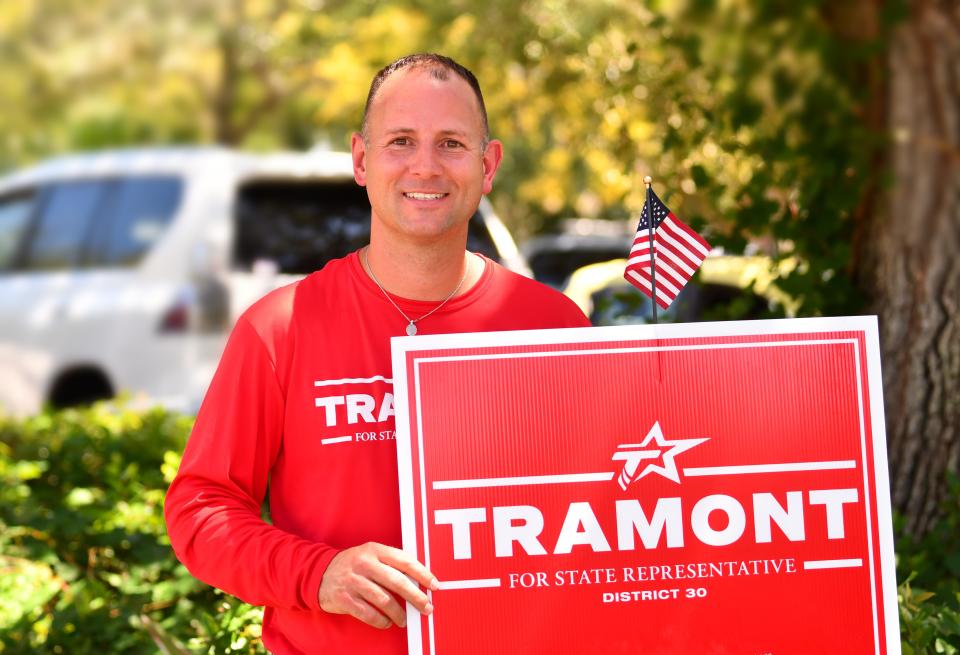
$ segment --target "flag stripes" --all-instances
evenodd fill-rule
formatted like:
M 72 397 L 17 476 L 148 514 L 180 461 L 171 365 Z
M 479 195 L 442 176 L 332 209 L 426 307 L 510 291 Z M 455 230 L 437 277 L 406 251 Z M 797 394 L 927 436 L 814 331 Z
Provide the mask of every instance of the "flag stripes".
M 662 202 L 651 189 L 649 203 L 653 216 L 653 247 L 656 275 L 656 295 L 654 299 L 661 308 L 667 309 L 679 293 L 700 266 L 710 250 L 708 242 L 678 219 Z M 649 297 L 654 297 L 651 271 L 651 246 L 649 232 L 650 223 L 645 204 L 624 274 L 625 279 Z

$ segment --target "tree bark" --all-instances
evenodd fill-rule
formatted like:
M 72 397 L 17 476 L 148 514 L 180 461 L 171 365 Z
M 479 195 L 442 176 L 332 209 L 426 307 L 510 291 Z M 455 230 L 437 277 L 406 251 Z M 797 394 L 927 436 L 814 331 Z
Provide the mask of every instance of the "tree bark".
M 235 107 L 239 74 L 238 55 L 239 50 L 238 37 L 233 25 L 222 27 L 218 37 L 218 43 L 221 59 L 221 68 L 213 108 L 215 140 L 219 145 L 235 146 L 238 142 L 233 119 Z
M 891 180 L 865 227 L 858 277 L 879 319 L 883 368 L 887 434 L 893 506 L 904 516 L 908 533 L 918 536 L 928 531 L 936 519 L 947 491 L 947 473 L 960 470 L 960 4 L 947 0 L 914 0 L 908 18 L 893 31 L 888 54 L 888 128 L 891 139 L 887 160 Z

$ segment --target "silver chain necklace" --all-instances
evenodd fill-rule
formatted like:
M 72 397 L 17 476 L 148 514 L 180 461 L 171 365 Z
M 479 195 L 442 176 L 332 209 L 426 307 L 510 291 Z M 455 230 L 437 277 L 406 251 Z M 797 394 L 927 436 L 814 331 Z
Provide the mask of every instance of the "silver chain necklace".
M 428 312 L 415 319 L 410 318 L 394 301 L 377 278 L 372 270 L 367 257 L 367 248 L 365 248 L 362 254 L 364 266 L 369 273 L 371 278 L 376 284 L 386 298 L 403 317 L 409 323 L 406 327 L 406 335 L 413 336 L 417 334 L 417 330 L 416 323 L 428 317 L 445 305 L 457 292 L 461 287 L 466 279 L 469 266 L 466 267 L 462 278 L 456 286 L 441 302 Z

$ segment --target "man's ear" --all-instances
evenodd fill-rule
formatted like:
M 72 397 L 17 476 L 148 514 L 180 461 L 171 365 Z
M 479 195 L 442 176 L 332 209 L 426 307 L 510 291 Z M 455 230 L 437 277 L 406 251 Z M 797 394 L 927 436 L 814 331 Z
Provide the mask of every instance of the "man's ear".
M 353 165 L 354 177 L 357 183 L 361 186 L 366 186 L 365 154 L 366 146 L 360 133 L 354 132 L 351 139 L 351 146 Z
M 502 161 L 503 155 L 503 148 L 502 143 L 498 140 L 491 140 L 487 145 L 482 158 L 483 168 L 483 194 L 488 194 L 492 189 L 493 181 L 496 173 Z

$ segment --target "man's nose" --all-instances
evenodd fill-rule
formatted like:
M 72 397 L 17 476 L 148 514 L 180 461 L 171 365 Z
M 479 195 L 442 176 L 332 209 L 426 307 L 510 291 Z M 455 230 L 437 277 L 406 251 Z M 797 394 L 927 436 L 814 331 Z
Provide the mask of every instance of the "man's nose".
M 423 177 L 429 177 L 437 174 L 440 168 L 439 154 L 433 146 L 428 144 L 421 144 L 416 147 L 409 162 L 409 169 L 411 174 Z

